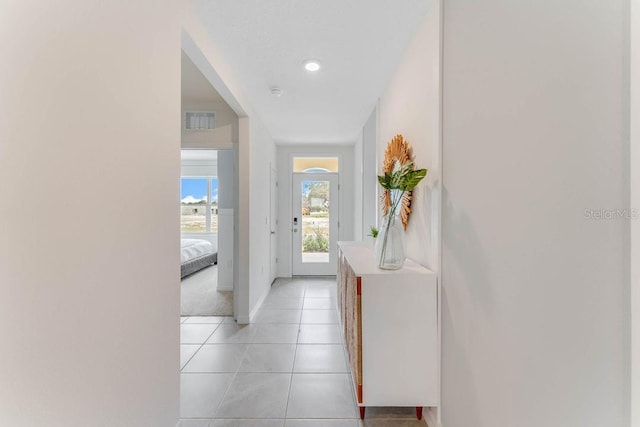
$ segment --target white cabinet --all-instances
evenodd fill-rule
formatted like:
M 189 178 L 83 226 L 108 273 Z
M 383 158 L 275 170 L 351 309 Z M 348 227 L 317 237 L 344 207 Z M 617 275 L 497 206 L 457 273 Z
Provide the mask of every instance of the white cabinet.
M 406 261 L 402 269 L 393 271 L 377 269 L 372 246 L 361 242 L 338 242 L 338 310 L 344 337 L 348 352 L 356 397 L 363 418 L 365 406 L 393 406 L 416 407 L 418 418 L 422 417 L 422 406 L 439 406 L 438 290 L 436 274 L 410 260 Z

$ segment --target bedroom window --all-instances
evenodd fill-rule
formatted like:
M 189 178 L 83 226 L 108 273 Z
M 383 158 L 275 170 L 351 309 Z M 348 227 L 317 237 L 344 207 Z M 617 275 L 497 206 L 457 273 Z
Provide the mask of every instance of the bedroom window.
M 181 233 L 217 233 L 218 229 L 218 182 L 217 177 L 200 177 L 196 178 L 188 177 L 181 177 Z

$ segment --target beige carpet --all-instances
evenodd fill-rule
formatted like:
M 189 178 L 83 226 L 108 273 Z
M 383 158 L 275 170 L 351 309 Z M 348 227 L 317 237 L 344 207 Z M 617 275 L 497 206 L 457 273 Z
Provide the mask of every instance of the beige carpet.
M 184 278 L 181 283 L 181 316 L 211 316 L 215 315 L 220 316 L 224 315 L 228 316 L 233 315 L 233 291 L 217 291 L 217 266 L 213 265 Z

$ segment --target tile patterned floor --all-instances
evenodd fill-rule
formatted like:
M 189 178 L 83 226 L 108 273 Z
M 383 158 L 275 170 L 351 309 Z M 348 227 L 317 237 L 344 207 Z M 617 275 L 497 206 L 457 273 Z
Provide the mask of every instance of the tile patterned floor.
M 252 325 L 238 325 L 229 317 L 181 317 L 181 427 L 410 427 L 427 426 L 426 422 L 416 420 L 414 408 L 367 408 L 365 421 L 359 419 L 335 306 L 336 283 L 334 279 L 309 278 L 277 279 Z

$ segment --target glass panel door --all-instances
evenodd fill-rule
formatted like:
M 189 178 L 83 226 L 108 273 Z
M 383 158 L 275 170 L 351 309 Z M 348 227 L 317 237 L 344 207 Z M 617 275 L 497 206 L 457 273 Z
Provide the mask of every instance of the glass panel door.
M 330 199 L 329 195 L 330 185 L 329 181 L 315 181 L 303 180 L 301 183 L 301 196 L 302 204 L 301 208 L 302 226 L 302 245 L 301 247 L 303 263 L 325 263 L 329 262 L 329 248 L 330 230 L 329 225 L 330 213 L 329 209 L 330 205 Z
M 336 246 L 338 226 L 337 213 L 337 188 L 338 178 L 336 174 L 294 174 L 293 197 L 293 275 L 331 275 L 336 273 Z

